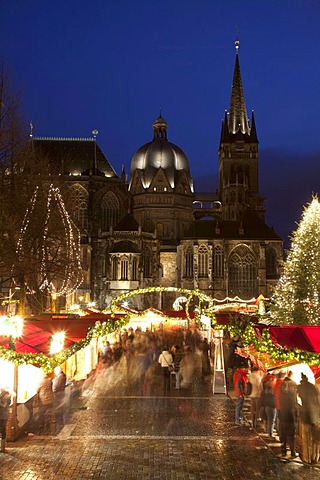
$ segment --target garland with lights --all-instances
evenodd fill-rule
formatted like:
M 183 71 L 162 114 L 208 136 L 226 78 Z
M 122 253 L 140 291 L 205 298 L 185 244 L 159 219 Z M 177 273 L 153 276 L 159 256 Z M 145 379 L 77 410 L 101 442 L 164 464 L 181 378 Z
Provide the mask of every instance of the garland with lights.
M 264 329 L 260 337 L 257 336 L 249 315 L 235 315 L 230 318 L 230 324 L 223 327 L 224 331 L 229 333 L 231 337 L 238 335 L 241 339 L 244 347 L 248 347 L 252 345 L 258 353 L 267 353 L 271 359 L 276 361 L 291 362 L 295 361 L 299 363 L 306 363 L 310 365 L 320 366 L 320 354 L 309 352 L 295 348 L 288 350 L 274 344 L 270 336 L 268 328 Z M 215 329 L 216 324 L 211 326 Z
M 214 311 L 213 299 L 202 293 L 198 290 L 189 290 L 172 287 L 150 287 L 150 288 L 135 290 L 114 298 L 111 304 L 112 320 L 107 322 L 103 322 L 97 321 L 94 326 L 89 328 L 86 337 L 60 352 L 49 357 L 42 353 L 19 353 L 12 349 L 0 347 L 0 356 L 6 360 L 16 363 L 17 365 L 28 364 L 32 364 L 40 367 L 46 372 L 50 372 L 57 366 L 62 364 L 71 356 L 88 345 L 92 339 L 106 336 L 106 335 L 120 330 L 128 324 L 133 314 L 129 312 L 125 316 L 120 319 L 115 320 L 115 308 L 125 310 L 121 305 L 124 300 L 132 296 L 152 292 L 175 292 L 185 295 L 188 300 L 186 306 L 186 310 L 187 318 L 190 318 L 189 313 L 189 306 L 191 299 L 196 295 L 202 303 L 208 303 L 209 305 L 206 309 L 200 304 L 197 310 L 211 319 L 211 325 L 213 329 L 222 329 L 231 336 L 240 335 L 244 346 L 253 346 L 258 353 L 267 353 L 273 360 L 288 362 L 296 361 L 300 363 L 304 363 L 320 366 L 320 355 L 316 353 L 312 353 L 296 349 L 287 350 L 275 345 L 272 341 L 269 334 L 268 327 L 264 329 L 259 339 L 256 334 L 251 319 L 250 315 L 242 314 L 231 315 L 229 325 L 220 325 L 216 323 Z M 200 316 L 196 314 L 194 321 L 198 323 Z M 163 318 L 167 320 L 172 318 L 163 314 Z M 139 312 L 134 312 L 135 316 L 139 315 Z

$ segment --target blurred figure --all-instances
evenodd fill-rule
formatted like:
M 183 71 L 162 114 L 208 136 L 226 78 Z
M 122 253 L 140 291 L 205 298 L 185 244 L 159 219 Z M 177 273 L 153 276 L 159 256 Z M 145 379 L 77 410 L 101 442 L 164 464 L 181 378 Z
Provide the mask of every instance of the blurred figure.
M 248 376 L 248 380 L 252 386 L 252 390 L 249 396 L 251 403 L 251 422 L 252 428 L 257 429 L 257 422 L 260 417 L 260 399 L 263 387 L 262 386 L 263 372 L 257 367 L 253 365 L 251 373 Z
M 6 427 L 9 415 L 9 411 L 12 400 L 12 398 L 11 394 L 8 389 L 3 388 L 1 389 L 0 390 L 0 425 L 1 443 L 1 447 L 0 451 L 5 454 L 6 432 Z
M 48 373 L 42 380 L 38 388 L 37 393 L 38 397 L 37 398 L 38 402 L 39 414 L 39 427 L 44 428 L 51 425 L 53 409 L 53 386 L 51 377 Z
M 165 395 L 168 391 L 170 391 L 171 373 L 171 369 L 173 366 L 173 358 L 171 354 L 168 350 L 168 346 L 165 346 L 159 356 L 158 363 L 160 364 L 163 376 L 163 390 Z
M 302 403 L 301 413 L 302 435 L 302 460 L 308 463 L 317 463 L 319 459 L 319 446 L 314 437 L 317 425 L 319 425 L 320 419 L 320 407 L 319 392 L 316 386 L 310 382 L 305 374 L 301 373 L 301 382 L 297 387 L 297 391 Z
M 276 411 L 276 398 L 274 392 L 273 383 L 269 382 L 265 382 L 260 398 L 261 402 L 261 406 L 264 408 L 266 416 L 266 431 L 270 439 L 274 437 L 273 433 L 275 425 L 277 409 Z
M 56 423 L 64 424 L 67 412 L 66 411 L 66 400 L 65 396 L 66 378 L 66 374 L 62 371 L 61 367 L 56 367 L 54 371 L 55 375 L 52 385 L 53 394 L 55 419 Z
M 244 404 L 245 394 L 245 387 L 248 380 L 247 372 L 247 368 L 238 368 L 235 372 L 233 376 L 234 392 L 236 397 L 235 420 L 235 425 L 241 425 L 243 421 L 243 412 L 242 414 Z
M 175 375 L 175 389 L 180 389 L 181 377 L 180 366 L 183 356 L 181 349 L 179 345 L 175 345 L 174 348 L 173 355 L 173 359 Z
M 297 400 L 296 389 L 294 385 L 292 385 L 293 382 L 284 380 L 281 384 L 279 402 L 280 402 L 279 417 L 281 436 L 280 440 L 281 442 L 281 450 L 282 456 L 286 456 L 287 452 L 287 443 L 289 444 L 292 458 L 296 458 L 298 455 L 296 452 L 296 433 L 298 418 L 298 404 Z
M 180 387 L 184 389 L 196 389 L 200 382 L 201 376 L 202 367 L 201 356 L 196 353 L 192 351 L 189 345 L 184 345 L 183 357 L 180 363 L 180 368 L 181 380 Z
M 277 376 L 277 379 L 274 386 L 274 391 L 276 398 L 276 407 L 277 411 L 276 422 L 276 429 L 281 443 L 282 441 L 281 425 L 280 418 L 280 399 L 282 384 L 284 380 L 286 375 L 284 371 L 280 371 Z
M 204 380 L 207 376 L 211 375 L 210 352 L 210 346 L 207 338 L 204 338 L 202 344 L 201 343 L 202 359 L 202 374 Z

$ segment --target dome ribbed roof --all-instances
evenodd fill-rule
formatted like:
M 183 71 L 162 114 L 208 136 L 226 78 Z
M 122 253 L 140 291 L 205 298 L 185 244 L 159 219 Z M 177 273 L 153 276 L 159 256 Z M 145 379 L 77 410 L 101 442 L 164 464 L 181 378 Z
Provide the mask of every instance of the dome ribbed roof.
M 145 144 L 136 151 L 131 161 L 131 178 L 134 172 L 134 171 L 138 169 L 143 171 L 145 187 L 149 186 L 157 170 L 161 168 L 164 170 L 172 187 L 175 185 L 175 176 L 176 172 L 184 170 L 189 176 L 190 174 L 189 162 L 184 152 L 176 145 L 167 140 L 167 123 L 165 119 L 160 116 L 153 122 L 154 138 L 152 141 Z

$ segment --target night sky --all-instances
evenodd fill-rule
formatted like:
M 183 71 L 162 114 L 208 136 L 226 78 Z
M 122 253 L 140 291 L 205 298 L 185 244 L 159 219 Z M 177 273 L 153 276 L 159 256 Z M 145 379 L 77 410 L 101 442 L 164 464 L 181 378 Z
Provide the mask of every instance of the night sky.
M 312 193 L 320 193 L 320 0 L 250 0 L 97 0 L 93 1 L 51 0 L 0 0 L 0 59 L 9 65 L 22 93 L 26 122 L 33 121 L 35 136 L 90 137 L 93 129 L 98 129 L 98 143 L 117 173 L 121 174 L 121 164 L 129 173 L 131 157 L 140 146 L 153 138 L 152 125 L 160 110 L 168 123 L 168 139 L 182 148 L 188 157 L 197 192 L 217 190 L 218 152 L 221 123 L 225 111 L 229 106 L 235 54 L 236 25 L 240 42 L 240 63 L 248 116 L 254 110 L 260 147 L 260 191 L 267 199 L 267 221 L 285 239 L 291 234 L 300 218 L 304 205 L 310 201 Z

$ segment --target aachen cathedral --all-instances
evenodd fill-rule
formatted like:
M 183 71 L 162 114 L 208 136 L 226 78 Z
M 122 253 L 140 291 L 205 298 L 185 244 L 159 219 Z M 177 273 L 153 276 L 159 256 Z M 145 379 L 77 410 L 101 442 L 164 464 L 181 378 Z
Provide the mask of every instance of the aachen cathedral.
M 119 176 L 100 149 L 95 137 L 86 139 L 50 138 L 31 137 L 33 148 L 51 158 L 67 178 L 73 206 L 72 216 L 81 233 L 81 260 L 85 280 L 74 295 L 73 301 L 79 304 L 79 298 L 95 301 L 97 308 L 106 308 L 113 297 L 132 290 L 158 286 L 200 290 L 216 299 L 238 296 L 242 299 L 250 299 L 261 294 L 268 297 L 280 274 L 280 261 L 283 257 L 283 242 L 276 232 L 266 224 L 264 200 L 259 191 L 258 164 L 258 137 L 253 113 L 249 122 L 247 114 L 241 75 L 238 50 L 239 45 L 236 41 L 236 54 L 229 110 L 225 114 L 222 124 L 218 153 L 219 171 L 219 184 L 216 193 L 195 193 L 188 159 L 182 149 L 168 139 L 167 121 L 160 115 L 153 123 L 153 137 L 133 154 L 129 176 L 123 170 Z M 161 299 L 158 308 L 171 308 Z

